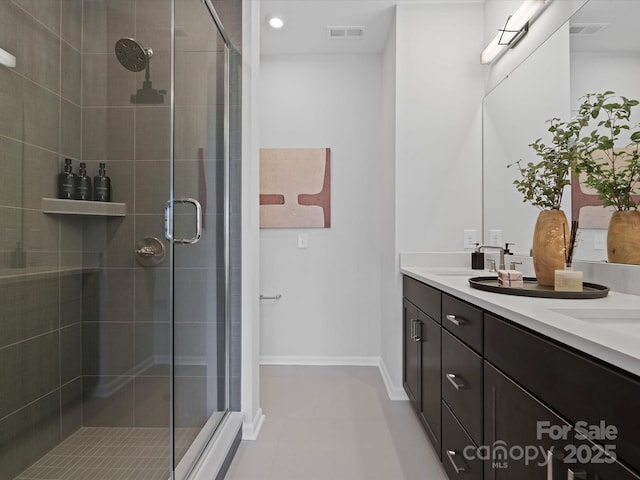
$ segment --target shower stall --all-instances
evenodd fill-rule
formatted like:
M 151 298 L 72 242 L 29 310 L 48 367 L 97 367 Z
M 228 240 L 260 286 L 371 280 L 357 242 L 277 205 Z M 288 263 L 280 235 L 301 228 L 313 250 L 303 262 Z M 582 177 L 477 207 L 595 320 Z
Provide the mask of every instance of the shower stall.
M 241 1 L 218 0 L 0 0 L 0 479 L 188 479 L 217 439 L 232 413 L 240 409 L 240 223 Z M 110 181 L 110 202 L 59 198 L 58 176 L 68 158 L 76 175 L 82 162 L 93 182 L 103 162 Z

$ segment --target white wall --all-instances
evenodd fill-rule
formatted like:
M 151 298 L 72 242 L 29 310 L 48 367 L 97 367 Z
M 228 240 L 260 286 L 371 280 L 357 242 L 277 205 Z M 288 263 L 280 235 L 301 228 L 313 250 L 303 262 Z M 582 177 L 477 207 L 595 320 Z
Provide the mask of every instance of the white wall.
M 264 148 L 287 147 L 331 147 L 332 192 L 332 210 L 331 229 L 262 229 L 260 233 L 260 287 L 263 294 L 283 294 L 281 301 L 261 301 L 261 357 L 265 363 L 317 363 L 358 364 L 377 363 L 380 353 L 380 237 L 382 230 L 380 215 L 382 201 L 378 190 L 383 181 L 381 130 L 382 59 L 380 55 L 338 56 L 314 56 L 262 57 L 260 91 L 260 146 Z M 297 233 L 308 233 L 308 249 L 297 249 Z
M 250 0 L 243 0 L 242 110 L 242 221 L 242 332 L 241 403 L 242 413 L 244 414 L 243 435 L 244 440 L 256 439 L 264 419 L 260 406 L 259 337 L 260 330 L 258 297 L 259 293 L 259 237 L 258 232 L 259 218 L 258 195 L 259 191 L 258 118 L 259 54 L 260 11 L 260 3 Z
M 463 229 L 481 229 L 481 105 L 483 94 L 484 69 L 480 64 L 475 47 L 482 43 L 483 27 L 477 20 L 482 17 L 482 4 L 402 4 L 397 6 L 397 78 L 396 143 L 396 213 L 398 251 L 460 251 L 463 246 Z M 450 38 L 455 31 L 454 41 L 443 41 Z
M 398 354 L 396 343 L 402 339 L 398 335 L 398 314 L 401 310 L 401 286 L 398 280 L 399 257 L 396 253 L 395 170 L 396 135 L 396 29 L 395 17 L 387 39 L 382 59 L 382 149 L 385 159 L 382 165 L 382 177 L 384 181 L 380 189 L 380 193 L 382 201 L 380 217 L 383 228 L 381 232 L 381 282 L 380 301 L 381 323 L 381 370 L 391 398 L 407 398 L 401 384 L 392 380 L 390 372 L 402 372 L 402 358 Z
M 390 36 L 389 43 L 395 42 L 395 218 L 396 232 L 393 252 L 384 251 L 385 256 L 392 254 L 395 264 L 392 272 L 385 268 L 382 349 L 382 362 L 387 367 L 392 393 L 402 389 L 402 360 L 401 279 L 398 266 L 399 252 L 418 251 L 462 251 L 464 229 L 482 229 L 481 184 L 481 106 L 484 89 L 484 70 L 479 61 L 479 47 L 483 40 L 482 4 L 453 3 L 401 4 L 397 6 L 395 36 Z M 394 58 L 386 53 L 390 69 Z M 390 242 L 384 242 L 385 249 L 390 248 Z

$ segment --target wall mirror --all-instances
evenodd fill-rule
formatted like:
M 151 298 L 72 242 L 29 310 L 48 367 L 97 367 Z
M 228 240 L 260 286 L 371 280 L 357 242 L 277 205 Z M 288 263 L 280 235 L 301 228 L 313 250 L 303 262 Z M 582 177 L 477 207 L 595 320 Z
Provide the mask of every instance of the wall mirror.
M 501 230 L 503 241 L 517 244 L 511 249 L 518 253 L 529 254 L 538 209 L 522 201 L 521 194 L 516 191 L 513 180 L 519 177 L 517 169 L 506 166 L 521 159 L 526 163 L 537 159 L 529 144 L 548 135 L 545 121 L 553 117 L 568 118 L 576 112 L 582 96 L 587 92 L 610 90 L 640 100 L 640 37 L 635 34 L 635 19 L 640 18 L 640 2 L 629 0 L 590 0 L 484 98 L 483 168 L 483 232 L 485 243 L 491 238 L 491 230 Z M 575 258 L 580 260 L 606 261 L 606 227 L 609 215 L 600 207 L 588 207 L 580 210 L 580 224 L 579 237 Z M 571 190 L 567 187 L 563 201 L 563 208 L 571 220 Z M 640 122 L 640 114 L 636 113 L 634 122 Z

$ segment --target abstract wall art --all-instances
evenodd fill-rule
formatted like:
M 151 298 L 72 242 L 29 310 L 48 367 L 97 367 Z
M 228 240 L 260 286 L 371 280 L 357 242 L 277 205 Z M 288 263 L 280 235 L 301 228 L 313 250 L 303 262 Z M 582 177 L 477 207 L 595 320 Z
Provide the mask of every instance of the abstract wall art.
M 330 148 L 271 148 L 260 150 L 260 228 L 329 228 L 331 224 L 331 191 Z

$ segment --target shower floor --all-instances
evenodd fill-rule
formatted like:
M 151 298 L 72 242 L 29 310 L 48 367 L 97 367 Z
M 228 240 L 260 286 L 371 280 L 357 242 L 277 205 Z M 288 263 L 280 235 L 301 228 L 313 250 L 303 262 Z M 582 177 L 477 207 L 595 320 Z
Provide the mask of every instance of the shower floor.
M 83 427 L 61 443 L 16 478 L 16 480 L 154 480 L 165 480 L 169 479 L 170 463 L 169 428 L 107 428 Z M 175 441 L 177 458 L 181 458 L 201 429 L 177 429 Z

